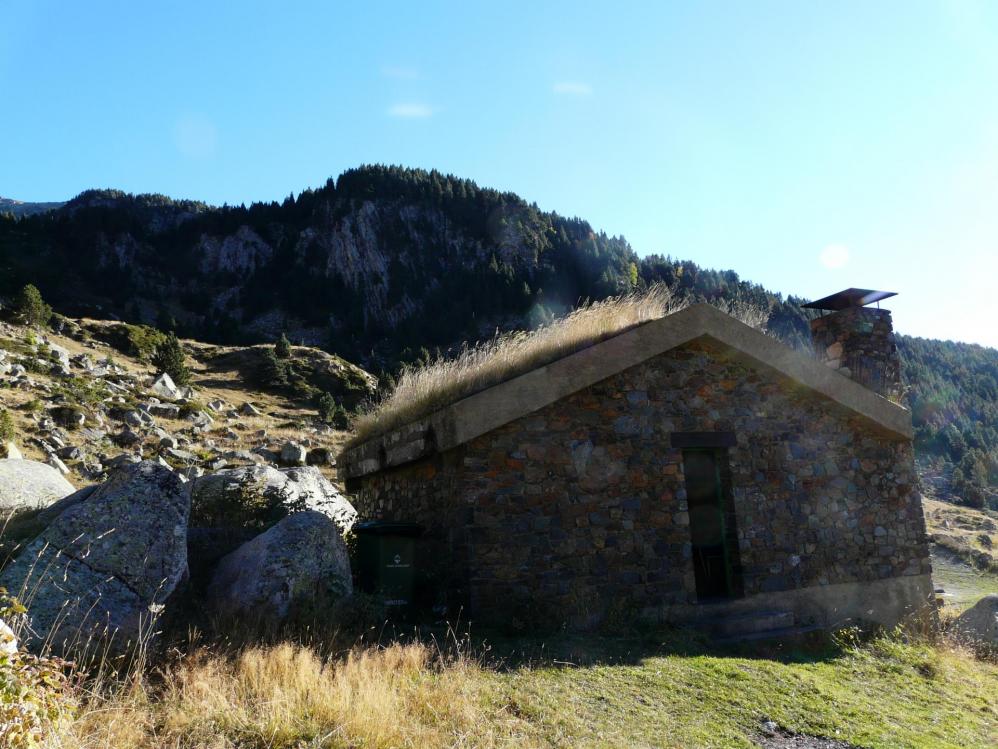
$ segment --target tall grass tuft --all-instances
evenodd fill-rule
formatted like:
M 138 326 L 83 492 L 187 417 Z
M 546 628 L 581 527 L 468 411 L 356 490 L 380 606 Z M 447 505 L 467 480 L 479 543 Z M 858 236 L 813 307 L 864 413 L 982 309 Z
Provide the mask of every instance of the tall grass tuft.
M 439 358 L 424 366 L 408 366 L 402 370 L 394 390 L 354 421 L 354 434 L 347 446 L 356 445 L 415 420 L 458 400 L 525 373 L 646 322 L 663 317 L 684 307 L 664 285 L 656 285 L 641 293 L 633 293 L 584 304 L 559 320 L 530 332 L 520 331 L 497 335 L 491 340 L 464 349 L 454 358 Z

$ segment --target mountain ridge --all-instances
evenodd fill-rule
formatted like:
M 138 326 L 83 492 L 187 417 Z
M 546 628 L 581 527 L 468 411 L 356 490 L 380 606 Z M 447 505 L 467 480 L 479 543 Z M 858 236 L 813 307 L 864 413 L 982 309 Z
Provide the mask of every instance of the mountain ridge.
M 586 299 L 598 300 L 663 282 L 682 300 L 755 307 L 765 315 L 768 332 L 794 347 L 808 349 L 810 311 L 802 309 L 802 299 L 771 292 L 731 271 L 702 268 L 694 262 L 660 255 L 638 256 L 625 238 L 594 230 L 588 222 L 542 210 L 511 192 L 479 187 L 475 182 L 434 171 L 375 165 L 348 170 L 320 187 L 268 203 L 218 207 L 156 194 L 132 195 L 114 190 L 87 190 L 52 212 L 0 219 L 0 294 L 13 295 L 25 283 L 35 283 L 58 310 L 72 316 L 100 316 L 168 327 L 185 336 L 211 342 L 248 344 L 273 341 L 284 330 L 295 342 L 321 346 L 380 374 L 507 330 L 536 327 Z M 963 493 L 985 489 L 998 480 L 998 350 L 898 336 L 918 442 L 923 456 L 943 461 Z

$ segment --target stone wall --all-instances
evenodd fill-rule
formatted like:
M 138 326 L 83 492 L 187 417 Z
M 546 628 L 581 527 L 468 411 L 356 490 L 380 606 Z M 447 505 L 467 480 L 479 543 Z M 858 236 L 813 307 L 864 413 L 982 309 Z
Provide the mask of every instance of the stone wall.
M 597 622 L 611 605 L 664 611 L 697 602 L 681 451 L 669 445 L 673 431 L 734 431 L 737 443 L 728 452 L 744 592 L 745 596 L 926 574 L 931 569 L 910 443 L 880 433 L 872 424 L 769 370 L 757 368 L 698 342 L 661 355 L 482 436 L 450 453 L 361 478 L 355 501 L 362 516 L 418 521 L 427 526 L 436 557 L 465 572 L 463 591 L 476 618 L 501 616 L 513 600 L 535 600 L 552 606 L 576 624 Z
M 900 361 L 893 330 L 890 311 L 863 307 L 851 307 L 811 320 L 811 333 L 816 355 L 828 365 L 885 397 L 896 398 L 900 395 Z

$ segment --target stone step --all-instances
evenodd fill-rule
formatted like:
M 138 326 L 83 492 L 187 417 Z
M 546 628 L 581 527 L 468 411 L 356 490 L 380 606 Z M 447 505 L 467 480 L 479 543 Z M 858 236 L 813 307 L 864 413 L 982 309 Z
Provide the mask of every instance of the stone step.
M 745 636 L 768 631 L 792 628 L 795 624 L 795 619 L 792 612 L 784 611 L 757 611 L 722 617 L 710 623 L 710 628 L 714 636 L 722 638 Z

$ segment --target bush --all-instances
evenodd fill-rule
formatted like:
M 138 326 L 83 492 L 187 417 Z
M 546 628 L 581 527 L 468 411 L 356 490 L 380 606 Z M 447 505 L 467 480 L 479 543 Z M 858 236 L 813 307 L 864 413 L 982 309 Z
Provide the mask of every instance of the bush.
M 319 395 L 317 406 L 320 420 L 327 424 L 332 424 L 336 429 L 345 430 L 349 428 L 349 416 L 344 408 L 330 393 L 326 392 Z
M 274 352 L 277 358 L 282 359 L 290 359 L 292 354 L 291 345 L 283 331 L 280 337 L 275 344 L 274 348 Z
M 15 309 L 25 324 L 42 326 L 47 324 L 52 316 L 53 310 L 42 298 L 40 291 L 33 284 L 27 284 L 20 292 L 15 302 Z
M 44 740 L 49 729 L 63 717 L 67 717 L 73 712 L 73 701 L 66 673 L 69 665 L 60 659 L 34 656 L 9 647 L 14 635 L 0 628 L 0 746 L 16 749 L 26 749 L 37 746 Z M 26 609 L 8 595 L 5 589 L 0 588 L 0 620 L 9 621 L 26 613 Z
M 16 428 L 11 414 L 5 409 L 0 409 L 0 442 L 4 442 L 13 441 L 16 435 Z
M 177 386 L 188 386 L 191 381 L 191 375 L 186 363 L 185 355 L 176 334 L 170 333 L 161 344 L 157 346 L 152 358 L 152 363 L 159 371 L 167 373 Z
M 259 371 L 258 384 L 265 387 L 286 387 L 289 383 L 289 369 L 288 362 L 279 358 L 274 350 L 268 349 L 264 351 Z

